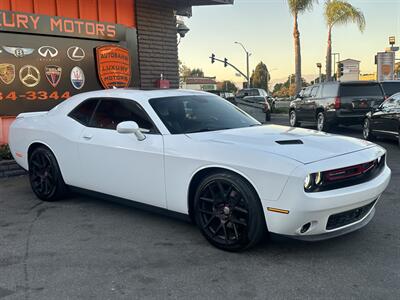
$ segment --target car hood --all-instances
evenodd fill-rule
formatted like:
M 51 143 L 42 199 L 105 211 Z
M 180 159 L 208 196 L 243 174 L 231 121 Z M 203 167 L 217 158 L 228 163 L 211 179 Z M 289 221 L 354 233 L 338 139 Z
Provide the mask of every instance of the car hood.
M 376 145 L 367 141 L 349 137 L 329 134 L 312 130 L 275 125 L 266 125 L 264 126 L 250 127 L 226 130 L 207 132 L 187 134 L 189 138 L 199 141 L 230 144 L 233 147 L 239 147 L 262 151 L 286 157 L 297 161 L 306 164 L 370 148 Z M 233 152 L 236 149 L 232 148 Z

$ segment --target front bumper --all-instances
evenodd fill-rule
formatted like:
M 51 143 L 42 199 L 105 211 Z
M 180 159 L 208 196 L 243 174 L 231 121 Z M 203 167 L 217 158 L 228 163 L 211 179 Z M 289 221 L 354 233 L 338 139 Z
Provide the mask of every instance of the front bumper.
M 304 192 L 302 182 L 298 175 L 290 177 L 283 192 L 277 201 L 264 201 L 263 203 L 268 230 L 272 233 L 288 236 L 298 239 L 307 240 L 320 240 L 342 235 L 360 228 L 366 225 L 372 218 L 374 214 L 376 204 L 389 183 L 391 176 L 391 171 L 386 164 L 384 168 L 378 176 L 367 182 L 343 188 L 321 192 L 311 193 Z M 372 203 L 374 204 L 368 207 L 368 212 L 360 218 L 350 223 L 330 229 L 327 225 L 330 216 L 350 211 L 367 206 Z M 277 212 L 269 211 L 271 207 L 288 211 L 287 214 Z M 307 230 L 303 230 L 308 223 Z

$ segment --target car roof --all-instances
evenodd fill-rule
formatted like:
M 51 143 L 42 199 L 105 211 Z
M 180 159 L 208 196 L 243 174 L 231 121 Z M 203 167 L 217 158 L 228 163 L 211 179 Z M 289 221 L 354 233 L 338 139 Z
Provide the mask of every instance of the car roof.
M 150 99 L 156 98 L 175 97 L 179 96 L 198 95 L 211 95 L 206 92 L 200 91 L 177 89 L 167 89 L 147 90 L 124 88 L 126 89 L 114 89 L 100 90 L 82 93 L 73 96 L 66 101 L 64 101 L 51 110 L 51 114 L 55 113 L 55 114 L 59 113 L 63 114 L 67 113 L 73 109 L 78 105 L 84 101 L 91 98 L 109 98 L 130 99 L 135 101 L 142 106 L 147 106 Z
M 388 83 L 399 83 L 400 85 L 400 80 L 383 80 L 385 81 L 380 81 L 381 84 Z
M 188 90 L 178 89 L 162 89 L 148 90 L 128 88 L 122 89 L 115 89 L 101 90 L 84 93 L 80 94 L 80 97 L 90 98 L 101 97 L 111 97 L 131 99 L 136 101 L 140 103 L 144 101 L 148 101 L 150 99 L 157 98 L 172 97 L 190 95 L 207 95 L 208 93 L 201 91 Z

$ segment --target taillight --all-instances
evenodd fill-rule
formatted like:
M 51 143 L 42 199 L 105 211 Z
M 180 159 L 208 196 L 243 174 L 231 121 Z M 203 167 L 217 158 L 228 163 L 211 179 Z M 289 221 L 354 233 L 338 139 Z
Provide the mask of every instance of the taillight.
M 340 97 L 336 97 L 335 100 L 335 109 L 339 109 L 341 106 L 341 98 Z

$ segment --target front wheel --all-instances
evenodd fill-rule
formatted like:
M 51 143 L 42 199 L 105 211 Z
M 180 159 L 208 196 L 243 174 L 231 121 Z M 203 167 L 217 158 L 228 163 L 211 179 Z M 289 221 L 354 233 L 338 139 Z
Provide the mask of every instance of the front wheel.
M 365 140 L 369 140 L 370 141 L 374 140 L 375 137 L 374 136 L 372 133 L 371 127 L 371 123 L 369 118 L 365 118 L 363 124 L 363 136 Z
M 294 109 L 290 111 L 289 116 L 289 122 L 291 127 L 299 127 L 300 125 L 300 123 L 298 121 L 296 112 Z
M 228 172 L 220 172 L 209 176 L 204 179 L 199 186 L 196 192 L 194 200 L 194 211 L 196 223 L 205 238 L 213 245 L 218 248 L 228 251 L 238 251 L 246 249 L 256 245 L 262 238 L 267 231 L 262 207 L 259 199 L 253 188 L 243 179 L 238 175 Z
M 38 198 L 44 201 L 54 201 L 64 197 L 67 192 L 67 188 L 62 176 L 56 159 L 51 151 L 47 148 L 43 147 L 39 147 L 33 151 L 29 158 L 29 177 L 32 190 Z

